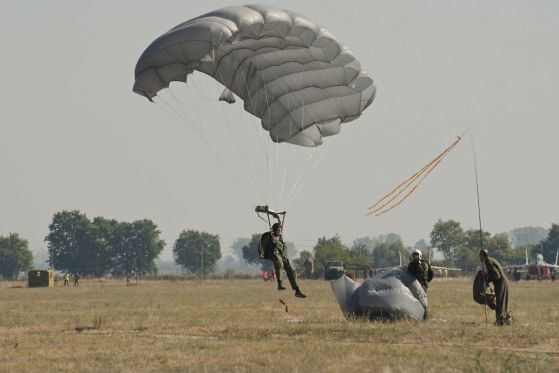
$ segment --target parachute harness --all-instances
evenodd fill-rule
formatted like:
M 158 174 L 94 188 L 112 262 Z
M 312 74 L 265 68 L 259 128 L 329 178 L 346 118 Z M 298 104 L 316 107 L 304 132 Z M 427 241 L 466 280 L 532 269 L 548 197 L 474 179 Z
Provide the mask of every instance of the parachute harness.
M 418 171 L 413 174 L 407 179 L 401 183 L 390 192 L 382 197 L 373 205 L 369 207 L 369 211 L 366 216 L 372 215 L 379 216 L 389 211 L 398 206 L 408 198 L 419 186 L 424 180 L 454 148 L 458 144 L 469 129 L 469 127 L 461 136 L 457 136 L 456 140 L 433 159 L 425 165 Z

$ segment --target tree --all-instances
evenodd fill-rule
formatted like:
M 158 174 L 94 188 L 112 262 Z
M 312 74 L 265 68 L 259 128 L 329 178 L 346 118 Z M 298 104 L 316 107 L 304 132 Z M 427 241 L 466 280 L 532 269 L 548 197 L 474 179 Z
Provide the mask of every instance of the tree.
M 436 248 L 441 251 L 446 259 L 451 260 L 453 259 L 452 253 L 453 249 L 457 248 L 463 242 L 464 236 L 464 232 L 460 225 L 460 223 L 452 220 L 443 221 L 439 219 L 435 224 L 430 234 L 431 246 Z
M 113 226 L 112 237 L 110 246 L 111 257 L 113 261 L 112 269 L 114 273 L 124 273 L 128 280 L 132 274 L 141 275 L 148 273 L 157 273 L 157 268 L 154 262 L 165 246 L 165 242 L 159 238 L 160 232 L 155 224 L 150 220 L 144 219 L 129 223 L 125 222 L 119 223 Z
M 49 261 L 54 268 L 74 273 L 87 274 L 99 276 L 111 272 L 115 274 L 125 274 L 128 280 L 131 274 L 155 273 L 157 269 L 155 260 L 163 249 L 165 244 L 159 237 L 160 232 L 155 224 L 151 220 L 145 219 L 129 223 L 98 217 L 91 221 L 81 212 L 75 210 L 58 212 L 53 216 L 53 220 L 49 227 L 50 232 L 44 240 L 48 242 Z
M 93 238 L 93 244 L 89 253 L 86 253 L 86 263 L 89 263 L 91 267 L 93 267 L 92 273 L 96 275 L 103 275 L 111 272 L 115 273 L 117 272 L 114 268 L 114 258 L 116 255 L 115 247 L 118 240 L 117 236 L 118 232 L 119 222 L 113 219 L 108 219 L 101 217 L 95 217 L 89 228 L 89 233 Z
M 469 229 L 468 231 L 464 232 L 462 242 L 454 250 L 452 257 L 453 257 L 453 261 L 457 267 L 461 268 L 464 272 L 474 272 L 479 265 L 480 265 L 479 252 L 481 248 L 480 241 L 480 231 L 475 229 Z M 483 248 L 490 250 L 490 244 L 492 240 L 491 234 L 486 231 L 482 231 Z M 493 256 L 491 250 L 489 255 Z
M 237 260 L 243 260 L 243 247 L 250 243 L 251 239 L 249 238 L 237 238 L 230 246 L 233 252 L 233 257 L 236 257 Z
M 401 257 L 404 265 L 409 255 L 409 251 L 404 248 L 403 242 L 399 240 L 391 243 L 386 242 L 382 242 L 377 246 L 373 252 L 373 261 L 374 265 L 378 268 L 394 266 L 398 266 L 400 262 L 400 257 Z
M 401 236 L 399 234 L 395 233 L 389 233 L 385 235 L 379 235 L 376 239 L 380 242 L 384 242 L 389 244 L 393 244 L 398 242 L 402 242 Z
M 91 230 L 91 222 L 85 215 L 76 210 L 71 211 L 63 211 L 54 214 L 52 222 L 49 226 L 50 233 L 45 238 L 48 248 L 50 265 L 57 269 L 77 273 L 88 274 L 100 274 L 96 263 L 90 261 L 98 255 L 94 252 L 94 237 Z
M 535 245 L 546 239 L 548 235 L 548 230 L 542 227 L 520 227 L 516 228 L 509 232 L 509 236 L 511 245 L 516 248 L 520 247 L 524 247 L 527 245 Z
M 16 233 L 11 233 L 6 237 L 0 235 L 0 273 L 5 278 L 14 278 L 18 272 L 23 271 L 27 272 L 31 269 L 33 261 L 33 256 L 28 247 L 28 241 L 22 238 Z
M 495 235 L 488 241 L 487 248 L 491 256 L 495 258 L 498 261 L 503 264 L 510 264 L 515 257 L 515 252 L 510 245 L 509 238 L 507 233 L 500 233 Z
M 354 243 L 350 249 L 348 253 L 350 258 L 350 264 L 357 265 L 368 265 L 371 261 L 371 253 L 368 249 L 365 243 Z
M 203 277 L 206 273 L 214 271 L 216 262 L 221 258 L 221 250 L 219 240 L 219 236 L 204 232 L 200 232 L 195 230 L 183 230 L 180 234 L 174 245 L 173 252 L 176 263 L 193 272 L 198 272 Z
M 319 271 L 323 271 L 327 262 L 334 261 L 341 261 L 346 263 L 350 261 L 349 250 L 346 246 L 342 244 L 340 236 L 336 234 L 336 235 L 328 239 L 324 237 L 318 239 L 317 243 L 313 249 L 315 261 L 315 270 Z
M 555 263 L 556 254 L 559 249 L 559 224 L 552 224 L 546 239 L 542 241 L 541 248 L 543 251 L 544 260 L 549 263 Z M 540 247 L 535 248 L 539 253 Z
M 428 245 L 426 241 L 424 239 L 420 239 L 414 244 L 413 249 L 417 249 L 421 251 L 422 251 L 423 254 L 426 254 L 427 248 L 428 250 Z
M 305 261 L 312 257 L 312 253 L 308 250 L 304 250 L 299 253 L 299 257 L 293 260 L 293 266 L 298 270 L 303 270 Z
M 369 237 L 361 237 L 363 238 L 358 238 L 353 241 L 353 246 L 362 245 L 364 245 L 367 250 L 371 253 L 374 249 L 378 243 L 378 241 Z

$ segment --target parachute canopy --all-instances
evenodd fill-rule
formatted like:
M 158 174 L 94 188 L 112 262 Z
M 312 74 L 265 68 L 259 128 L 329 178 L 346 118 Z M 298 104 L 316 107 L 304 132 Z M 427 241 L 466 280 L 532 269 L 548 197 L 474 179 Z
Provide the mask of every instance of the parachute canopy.
M 152 100 L 161 89 L 167 88 L 172 81 L 187 81 L 187 76 L 197 70 L 214 78 L 243 100 L 245 110 L 260 118 L 263 128 L 269 131 L 273 142 L 287 142 L 304 146 L 319 146 L 322 142 L 322 137 L 340 133 L 340 124 L 357 118 L 373 101 L 376 90 L 371 77 L 362 70 L 356 56 L 323 27 L 296 13 L 266 5 L 246 5 L 225 7 L 182 23 L 158 38 L 144 51 L 136 65 L 133 91 Z

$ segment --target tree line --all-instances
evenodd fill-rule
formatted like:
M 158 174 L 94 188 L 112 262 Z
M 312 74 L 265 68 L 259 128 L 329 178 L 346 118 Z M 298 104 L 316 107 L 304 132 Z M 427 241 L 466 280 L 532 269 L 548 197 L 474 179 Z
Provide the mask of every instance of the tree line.
M 510 232 L 494 234 L 474 229 L 463 230 L 459 222 L 452 220 L 437 220 L 429 235 L 430 243 L 420 239 L 412 246 L 405 246 L 399 234 L 393 233 L 372 237 L 357 238 L 351 245 L 344 244 L 339 235 L 318 238 L 312 249 L 297 252 L 293 243 L 286 242 L 287 249 L 295 267 L 301 269 L 308 258 L 313 257 L 316 272 L 321 273 L 328 261 L 343 261 L 348 268 L 363 266 L 385 267 L 398 265 L 401 257 L 406 263 L 413 249 L 421 249 L 426 257 L 432 248 L 443 254 L 444 260 L 432 260 L 433 264 L 458 267 L 467 272 L 473 271 L 479 263 L 478 253 L 481 246 L 489 250 L 490 254 L 503 264 L 523 263 L 526 251 L 532 259 L 536 253 L 542 253 L 546 262 L 553 262 L 559 245 L 559 225 L 553 223 L 549 229 L 538 227 L 524 227 L 515 229 Z M 149 218 L 127 223 L 101 217 L 90 219 L 78 210 L 55 212 L 46 237 L 50 266 L 55 269 L 84 275 L 101 276 L 109 274 L 122 276 L 157 274 L 155 261 L 165 246 L 157 226 Z M 217 263 L 222 257 L 219 235 L 190 229 L 181 231 L 173 246 L 174 262 L 188 272 L 202 276 L 215 272 Z M 28 271 L 32 266 L 33 258 L 27 241 L 14 232 L 5 237 L 0 235 L 0 273 L 5 278 L 11 278 L 21 271 Z M 263 261 L 258 258 L 258 247 L 261 233 L 255 233 L 249 238 L 239 238 L 234 244 L 233 250 L 240 260 L 250 265 L 257 265 L 263 270 L 272 270 L 271 261 Z
M 559 225 L 553 223 L 550 229 L 538 227 L 528 227 L 516 228 L 510 232 L 493 234 L 477 229 L 464 230 L 459 222 L 452 220 L 438 220 L 434 225 L 429 235 L 430 243 L 420 239 L 412 246 L 405 246 L 399 234 L 391 233 L 374 237 L 364 237 L 354 240 L 351 245 L 345 245 L 337 234 L 329 238 L 323 237 L 318 239 L 312 250 L 304 250 L 292 261 L 296 268 L 302 270 L 303 264 L 308 258 L 313 257 L 316 272 L 322 273 L 326 264 L 331 261 L 341 261 L 349 268 L 361 268 L 365 266 L 380 267 L 398 266 L 401 258 L 405 265 L 408 261 L 412 251 L 416 249 L 421 249 L 425 257 L 430 258 L 432 249 L 442 253 L 443 260 L 432 260 L 432 264 L 460 268 L 466 273 L 474 272 L 479 263 L 479 251 L 482 247 L 488 250 L 491 256 L 503 264 L 511 264 L 524 263 L 526 252 L 533 259 L 537 253 L 542 253 L 546 262 L 553 262 L 559 246 Z M 254 234 L 241 249 L 242 260 L 252 264 L 260 265 L 262 270 L 271 270 L 271 262 L 258 260 L 258 247 L 260 234 Z
M 89 220 L 86 215 L 78 211 L 64 211 L 55 214 L 49 228 L 50 232 L 45 239 L 48 246 L 49 264 L 54 268 L 84 275 L 102 276 L 109 274 L 129 277 L 133 275 L 158 274 L 155 261 L 165 246 L 165 242 L 161 239 L 158 227 L 149 218 L 132 222 L 121 222 L 100 217 Z M 193 272 L 199 271 L 202 276 L 215 270 L 215 264 L 221 257 L 221 250 L 219 242 L 219 236 L 193 230 L 183 230 L 174 244 L 173 251 L 176 263 Z

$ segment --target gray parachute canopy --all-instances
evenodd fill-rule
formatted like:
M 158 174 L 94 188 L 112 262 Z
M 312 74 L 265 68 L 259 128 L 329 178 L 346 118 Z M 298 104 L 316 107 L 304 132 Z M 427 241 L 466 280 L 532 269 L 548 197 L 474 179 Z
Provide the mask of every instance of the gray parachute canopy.
M 427 295 L 415 277 L 408 272 L 399 268 L 395 268 L 376 275 L 368 279 L 361 284 L 343 276 L 332 282 L 332 289 L 345 317 L 366 316 L 373 320 L 396 320 L 406 318 L 419 320 L 423 318 L 428 305 Z
M 186 81 L 188 75 L 195 70 L 208 74 L 223 84 L 243 100 L 245 110 L 260 118 L 263 128 L 268 129 L 273 142 L 287 142 L 304 146 L 316 146 L 322 144 L 322 137 L 340 133 L 340 124 L 357 118 L 373 101 L 376 90 L 371 77 L 363 71 L 356 56 L 323 27 L 296 13 L 266 5 L 246 5 L 225 7 L 182 23 L 158 38 L 143 52 L 136 66 L 133 91 L 151 100 L 159 90 L 167 88 L 172 81 Z

